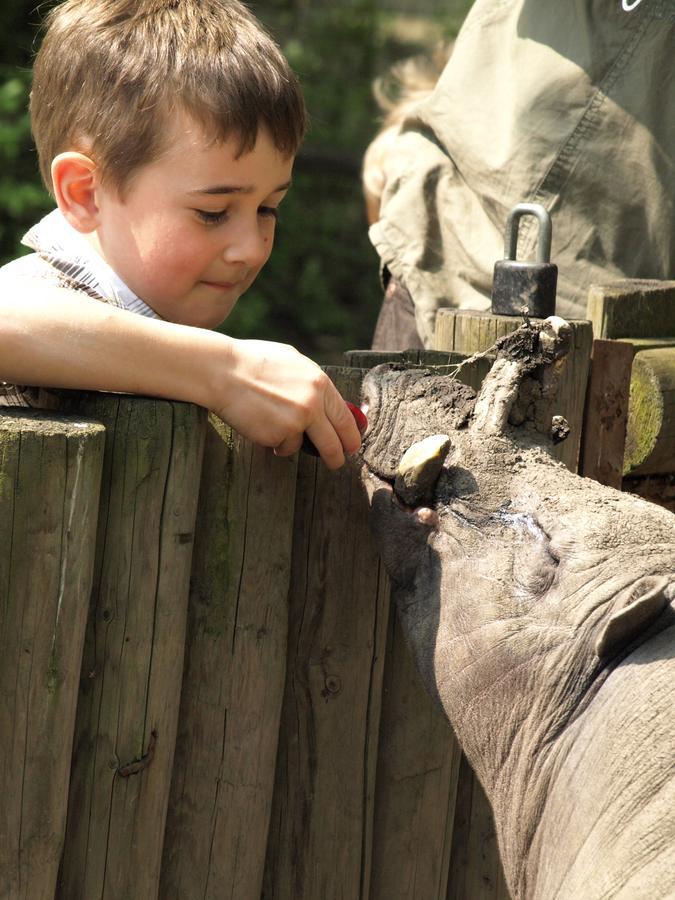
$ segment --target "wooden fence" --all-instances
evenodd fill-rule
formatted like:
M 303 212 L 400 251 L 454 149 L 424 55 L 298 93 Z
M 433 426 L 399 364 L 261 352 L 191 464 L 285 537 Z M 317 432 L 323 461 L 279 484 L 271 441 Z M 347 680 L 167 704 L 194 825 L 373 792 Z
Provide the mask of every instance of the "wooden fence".
M 176 402 L 64 391 L 59 412 L 7 411 L 0 416 L 0 785 L 0 897 L 30 900 L 216 900 L 499 900 L 509 898 L 501 873 L 490 809 L 446 722 L 419 684 L 390 604 L 387 580 L 368 532 L 366 501 L 352 466 L 332 474 L 310 456 L 282 460 L 251 445 L 197 408 Z M 593 454 L 582 423 L 592 338 L 590 323 L 574 323 L 573 365 L 567 368 L 558 410 L 567 416 L 573 429 L 562 458 L 576 469 L 578 454 L 597 463 L 616 453 L 615 410 L 593 437 L 597 445 L 613 434 L 610 450 Z M 444 348 L 426 360 L 448 364 L 486 346 L 518 321 L 455 312 L 445 324 Z M 351 354 L 352 366 L 330 372 L 346 399 L 357 400 L 364 367 L 380 360 L 380 354 Z M 670 462 L 645 477 L 668 479 L 675 469 L 667 424 L 650 430 L 652 444 L 670 446 Z M 648 396 L 660 393 L 663 422 L 671 416 L 664 375 Z M 460 373 L 468 382 L 479 380 L 486 365 L 480 361 Z M 599 384 L 613 368 L 594 364 L 590 384 Z M 651 303 L 675 285 L 650 288 Z M 644 366 L 658 369 L 650 342 Z M 627 415 L 627 391 L 613 397 Z

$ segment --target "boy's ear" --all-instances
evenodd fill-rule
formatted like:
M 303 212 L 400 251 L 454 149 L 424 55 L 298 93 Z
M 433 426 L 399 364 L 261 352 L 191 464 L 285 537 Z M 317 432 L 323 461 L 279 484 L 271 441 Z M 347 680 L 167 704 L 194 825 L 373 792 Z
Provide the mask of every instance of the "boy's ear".
M 58 207 L 71 226 L 81 233 L 89 233 L 95 230 L 98 225 L 98 207 L 96 201 L 96 190 L 98 186 L 97 167 L 93 160 L 86 155 L 75 151 L 69 151 L 57 155 L 52 162 L 51 171 L 54 194 Z

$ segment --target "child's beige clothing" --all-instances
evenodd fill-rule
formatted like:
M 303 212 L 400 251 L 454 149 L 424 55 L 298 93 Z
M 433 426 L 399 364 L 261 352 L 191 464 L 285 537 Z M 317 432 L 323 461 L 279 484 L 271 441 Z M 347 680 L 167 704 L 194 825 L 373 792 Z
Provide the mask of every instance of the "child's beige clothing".
M 675 7 L 673 0 L 644 0 L 637 5 L 615 0 L 476 0 L 459 34 L 451 58 L 430 97 L 409 116 L 388 152 L 387 175 L 379 219 L 369 232 L 383 263 L 413 298 L 417 330 L 425 346 L 432 347 L 436 312 L 439 307 L 488 308 L 494 262 L 503 256 L 505 223 L 511 208 L 520 201 L 541 202 L 551 213 L 553 228 L 552 257 L 559 267 L 558 313 L 566 317 L 584 317 L 589 284 L 625 278 L 668 279 L 675 277 Z M 519 256 L 532 259 L 537 238 L 536 220 L 522 220 Z

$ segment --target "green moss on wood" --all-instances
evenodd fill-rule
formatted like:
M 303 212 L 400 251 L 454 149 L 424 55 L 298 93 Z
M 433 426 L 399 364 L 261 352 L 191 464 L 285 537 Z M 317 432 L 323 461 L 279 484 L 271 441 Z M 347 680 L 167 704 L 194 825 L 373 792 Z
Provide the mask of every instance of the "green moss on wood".
M 644 463 L 653 451 L 658 439 L 663 419 L 663 404 L 658 382 L 652 371 L 643 364 L 638 356 L 633 367 L 633 374 L 631 380 L 626 442 L 624 457 L 624 476 Z

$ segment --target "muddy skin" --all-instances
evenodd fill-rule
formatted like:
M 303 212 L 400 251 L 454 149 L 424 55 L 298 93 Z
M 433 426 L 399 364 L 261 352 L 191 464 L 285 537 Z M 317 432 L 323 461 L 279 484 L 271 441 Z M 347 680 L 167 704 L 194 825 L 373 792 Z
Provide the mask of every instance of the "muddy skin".
M 552 439 L 564 435 L 565 422 L 551 422 L 548 402 L 565 361 L 569 331 L 559 318 L 542 327 L 528 324 L 501 343 L 497 359 L 478 396 L 465 386 L 426 371 L 380 366 L 364 379 L 363 398 L 370 419 L 362 451 L 364 485 L 370 498 L 372 528 L 389 574 L 402 625 L 427 689 L 442 706 L 492 802 L 505 872 L 513 898 L 544 900 L 667 898 L 675 895 L 675 770 L 673 765 L 675 690 L 675 516 L 662 508 L 572 474 L 551 456 Z M 398 499 L 393 487 L 400 458 L 413 443 L 433 434 L 448 434 L 451 445 L 427 504 L 416 509 Z

